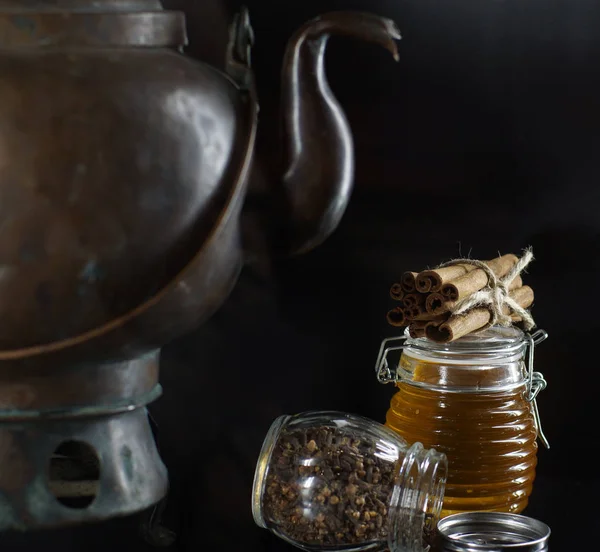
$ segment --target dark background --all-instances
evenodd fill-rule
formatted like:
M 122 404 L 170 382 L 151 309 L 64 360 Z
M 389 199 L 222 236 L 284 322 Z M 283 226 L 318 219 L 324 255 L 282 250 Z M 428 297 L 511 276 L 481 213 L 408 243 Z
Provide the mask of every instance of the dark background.
M 378 385 L 372 370 L 380 339 L 394 334 L 385 322 L 389 286 L 405 269 L 419 269 L 465 253 L 482 259 L 532 246 L 537 259 L 526 277 L 537 293 L 534 316 L 551 337 L 536 352 L 537 369 L 544 372 L 550 385 L 538 398 L 544 427 L 553 449 L 540 452 L 537 484 L 527 513 L 552 525 L 552 551 L 574 550 L 593 537 L 600 489 L 596 372 L 598 323 L 595 291 L 600 273 L 599 173 L 600 109 L 600 4 L 594 0 L 450 0 L 248 1 L 257 38 L 254 60 L 261 102 L 261 156 L 265 163 L 276 140 L 280 64 L 287 38 L 304 21 L 324 11 L 339 9 L 369 10 L 394 18 L 402 31 L 399 65 L 380 48 L 341 39 L 331 40 L 327 63 L 331 86 L 345 108 L 356 138 L 356 189 L 341 227 L 327 243 L 311 254 L 271 267 L 248 267 L 227 304 L 202 329 L 164 349 L 162 367 L 164 395 L 151 409 L 158 424 L 161 453 L 170 471 L 172 488 L 164 522 L 180 536 L 173 550 L 280 551 L 292 549 L 252 524 L 250 493 L 255 462 L 266 430 L 277 415 L 311 409 L 339 409 L 383 420 L 394 388 Z M 151 550 L 137 535 L 138 517 L 69 530 L 0 537 L 0 547 L 11 550 Z M 164 4 L 188 12 L 192 54 L 215 64 L 222 63 L 229 20 L 236 6 L 198 0 L 173 0 Z

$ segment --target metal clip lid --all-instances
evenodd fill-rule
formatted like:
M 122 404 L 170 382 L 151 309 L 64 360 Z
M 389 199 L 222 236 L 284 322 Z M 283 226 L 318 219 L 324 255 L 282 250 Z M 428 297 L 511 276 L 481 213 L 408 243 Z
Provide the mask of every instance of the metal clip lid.
M 550 448 L 549 442 L 542 430 L 541 421 L 536 399 L 540 391 L 544 390 L 547 386 L 547 382 L 541 372 L 534 371 L 534 354 L 535 346 L 541 343 L 547 339 L 549 335 L 545 331 L 540 329 L 532 334 L 526 334 L 528 342 L 528 358 L 527 367 L 528 379 L 526 400 L 532 404 L 534 422 L 538 437 L 546 449 Z
M 404 343 L 408 337 L 404 336 L 397 336 L 395 337 L 387 338 L 382 341 L 376 361 L 375 369 L 378 381 L 383 384 L 392 383 L 390 382 L 396 383 L 398 380 L 395 370 L 392 375 L 387 358 L 389 352 L 403 350 L 405 346 Z M 387 345 L 392 342 L 402 342 L 402 345 L 388 347 Z

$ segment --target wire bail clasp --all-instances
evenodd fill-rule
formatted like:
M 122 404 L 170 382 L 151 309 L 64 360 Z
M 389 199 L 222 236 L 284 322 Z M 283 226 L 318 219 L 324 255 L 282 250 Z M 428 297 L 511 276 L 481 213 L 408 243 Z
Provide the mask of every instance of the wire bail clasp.
M 397 375 L 397 371 L 392 372 L 389 366 L 388 358 L 388 354 L 393 351 L 400 351 L 405 348 L 404 341 L 407 339 L 406 336 L 398 336 L 384 339 L 381 344 L 377 358 L 375 369 L 378 381 L 383 384 L 392 383 L 396 383 L 400 380 Z M 402 342 L 402 344 L 388 347 L 387 344 L 393 342 Z
M 549 335 L 545 331 L 540 329 L 532 334 L 527 334 L 528 344 L 528 353 L 527 368 L 528 376 L 526 396 L 526 400 L 532 404 L 534 423 L 538 437 L 546 449 L 550 448 L 549 442 L 543 432 L 541 424 L 541 420 L 536 400 L 538 394 L 547 387 L 547 382 L 541 372 L 534 371 L 534 354 L 535 346 L 541 343 L 547 339 Z

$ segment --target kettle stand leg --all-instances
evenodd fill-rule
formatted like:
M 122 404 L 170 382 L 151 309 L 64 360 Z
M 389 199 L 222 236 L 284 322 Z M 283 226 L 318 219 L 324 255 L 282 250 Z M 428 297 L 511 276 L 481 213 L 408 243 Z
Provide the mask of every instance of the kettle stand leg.
M 163 499 L 143 514 L 142 520 L 140 524 L 140 533 L 143 540 L 148 544 L 155 547 L 169 547 L 173 545 L 177 539 L 177 534 L 163 525 L 162 520 L 168 497 L 168 493 Z M 158 450 L 158 427 L 155 421 L 148 411 L 149 421 Z

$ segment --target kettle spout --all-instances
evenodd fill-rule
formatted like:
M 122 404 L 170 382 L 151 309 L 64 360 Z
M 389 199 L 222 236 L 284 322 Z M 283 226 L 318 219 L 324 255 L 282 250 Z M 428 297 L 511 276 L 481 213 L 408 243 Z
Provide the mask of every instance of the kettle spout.
M 285 252 L 292 255 L 304 253 L 321 244 L 337 227 L 346 209 L 352 190 L 354 171 L 354 150 L 351 130 L 343 110 L 329 88 L 324 67 L 324 56 L 328 40 L 331 35 L 349 36 L 380 44 L 389 50 L 397 61 L 398 53 L 395 40 L 401 38 L 398 29 L 391 20 L 371 14 L 356 12 L 331 12 L 310 21 L 298 30 L 287 45 L 282 72 L 282 110 L 284 157 L 284 170 L 282 192 L 283 239 Z

